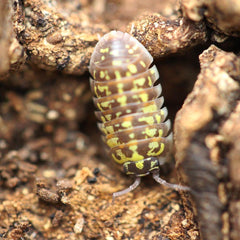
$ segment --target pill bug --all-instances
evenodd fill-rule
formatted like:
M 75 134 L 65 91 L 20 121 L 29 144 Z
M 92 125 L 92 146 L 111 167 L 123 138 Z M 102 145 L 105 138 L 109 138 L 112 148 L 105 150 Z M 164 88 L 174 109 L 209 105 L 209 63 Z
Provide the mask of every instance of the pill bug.
M 95 106 L 99 109 L 95 113 L 96 117 L 101 121 L 98 126 L 103 135 L 102 138 L 109 148 L 109 155 L 112 160 L 118 164 L 123 166 L 123 170 L 126 174 L 135 176 L 135 180 L 133 184 L 126 189 L 112 194 L 113 198 L 129 192 L 136 188 L 140 183 L 142 177 L 151 173 L 154 179 L 159 183 L 178 190 L 188 190 L 188 187 L 168 183 L 159 177 L 159 170 L 161 165 L 164 164 L 171 148 L 172 134 L 168 134 L 170 127 L 170 120 L 165 121 L 167 114 L 167 108 L 162 106 L 164 101 L 163 97 L 159 97 L 162 89 L 160 84 L 156 85 L 154 84 L 159 78 L 159 74 L 155 65 L 150 67 L 153 60 L 152 56 L 142 44 L 129 34 L 118 31 L 111 31 L 100 39 L 95 48 L 91 57 L 89 69 L 91 75 L 90 82 L 91 89 L 94 95 L 93 99 Z

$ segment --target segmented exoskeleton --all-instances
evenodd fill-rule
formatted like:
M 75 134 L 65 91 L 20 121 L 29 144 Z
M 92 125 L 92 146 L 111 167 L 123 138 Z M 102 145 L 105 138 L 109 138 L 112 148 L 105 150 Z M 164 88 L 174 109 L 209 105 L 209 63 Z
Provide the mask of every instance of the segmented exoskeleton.
M 170 120 L 165 121 L 167 114 L 167 107 L 161 108 L 164 101 L 163 97 L 159 97 L 162 89 L 160 84 L 155 86 L 154 83 L 159 79 L 159 74 L 155 65 L 150 67 L 153 60 L 151 55 L 142 44 L 129 34 L 118 31 L 111 31 L 100 39 L 91 57 L 89 70 L 94 79 L 90 79 L 91 88 L 95 96 L 94 101 L 95 105 L 100 111 L 95 112 L 97 117 L 101 122 L 98 126 L 103 134 L 103 140 L 109 147 L 109 156 L 118 164 L 123 165 L 123 170 L 126 174 L 135 176 L 136 180 L 129 188 L 113 194 L 113 197 L 119 196 L 128 192 L 136 188 L 140 183 L 141 177 L 152 173 L 154 179 L 161 184 L 177 189 L 186 190 L 189 188 L 173 184 L 168 183 L 159 177 L 159 167 L 167 160 L 165 160 L 170 151 L 172 143 L 172 134 L 168 135 L 170 128 Z

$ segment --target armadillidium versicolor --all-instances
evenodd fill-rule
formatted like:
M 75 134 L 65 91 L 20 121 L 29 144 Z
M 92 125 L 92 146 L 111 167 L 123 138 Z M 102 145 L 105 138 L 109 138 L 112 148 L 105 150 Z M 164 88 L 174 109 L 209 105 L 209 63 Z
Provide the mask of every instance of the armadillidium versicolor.
M 152 56 L 142 44 L 129 34 L 118 31 L 111 31 L 100 39 L 93 52 L 90 62 L 89 70 L 93 78 L 90 79 L 91 88 L 95 96 L 94 102 L 99 111 L 96 111 L 96 117 L 102 122 L 97 125 L 103 134 L 102 138 L 109 148 L 109 155 L 112 160 L 123 167 L 123 171 L 128 175 L 134 175 L 135 181 L 131 186 L 124 190 L 114 193 L 113 197 L 119 196 L 135 189 L 140 183 L 141 177 L 151 173 L 154 179 L 159 183 L 178 190 L 188 190 L 188 187 L 168 183 L 159 177 L 159 173 L 160 165 L 164 164 L 166 157 L 170 152 L 172 141 L 172 134 L 168 134 L 170 127 L 170 120 L 165 121 L 167 114 L 167 109 L 162 107 L 164 101 L 163 97 L 159 97 L 162 89 L 160 84 L 153 85 L 159 79 L 159 74 L 155 65 L 150 67 L 153 60 Z

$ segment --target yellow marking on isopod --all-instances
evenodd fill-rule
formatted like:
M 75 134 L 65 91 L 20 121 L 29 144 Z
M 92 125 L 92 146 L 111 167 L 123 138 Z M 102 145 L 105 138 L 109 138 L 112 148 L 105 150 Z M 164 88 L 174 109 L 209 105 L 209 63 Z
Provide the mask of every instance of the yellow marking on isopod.
M 109 54 L 116 57 L 117 56 L 119 56 L 119 50 L 112 50 L 112 52 L 111 50 Z
M 120 126 L 119 122 L 118 124 L 113 125 L 116 127 L 120 127 Z
M 145 69 L 146 65 L 141 59 L 140 63 Z
M 137 149 L 137 145 L 131 145 L 133 146 L 129 146 L 129 151 L 130 149 L 133 153 L 131 157 L 127 157 L 122 151 L 123 150 L 119 149 L 116 150 L 116 155 L 112 153 L 112 159 L 113 157 L 114 161 L 120 164 L 122 164 L 128 161 L 135 161 L 133 162 L 137 161 L 145 159 L 144 158 L 144 156 L 143 156 L 139 154 L 138 155 Z M 120 161 L 116 156 L 117 155 L 119 157 L 120 157 Z
M 149 86 L 152 86 L 152 80 L 150 76 L 147 77 L 149 81 Z
M 155 71 L 157 70 L 153 70 L 157 68 L 151 68 L 150 71 L 151 74 L 155 74 Z
M 134 52 L 134 50 L 133 49 L 129 49 L 128 52 L 129 54 L 133 54 Z
M 142 161 L 137 161 L 135 164 L 136 167 L 141 170 L 142 169 L 144 168 L 144 160 L 140 160 Z
M 107 108 L 111 109 L 112 107 L 111 108 L 111 103 L 114 103 L 116 101 L 113 99 L 111 100 L 100 103 L 101 107 L 103 108 Z
M 157 114 L 156 113 L 155 118 L 157 123 L 161 123 L 161 115 Z
M 138 49 L 138 46 L 136 45 L 131 48 L 134 50 Z
M 150 142 L 148 146 L 150 150 L 147 152 L 147 155 L 150 156 L 158 156 L 163 152 L 164 148 L 164 144 L 162 143 L 160 143 L 160 148 L 159 147 L 159 143 L 157 142 Z M 159 148 L 159 150 L 156 152 L 153 151 L 156 149 Z
M 113 126 L 106 126 L 106 131 L 111 134 L 112 132 L 113 134 L 114 130 Z
M 110 77 L 107 70 L 105 70 L 105 78 L 106 80 L 110 80 Z
M 146 136 L 145 138 L 149 138 L 150 137 L 150 138 L 154 137 L 157 131 L 157 129 L 152 129 L 146 128 L 144 132 L 143 130 L 143 134 L 147 135 Z M 149 137 L 147 137 L 148 135 Z
M 157 106 L 155 104 L 151 104 L 151 105 L 143 107 L 142 110 L 143 113 L 153 112 L 157 110 Z
M 117 118 L 123 113 L 121 112 L 117 112 L 116 115 Z
M 100 53 L 105 53 L 109 52 L 109 48 L 104 48 L 106 49 L 101 48 L 103 49 L 100 49 Z
M 94 70 L 93 73 L 93 77 L 95 80 L 96 76 L 96 70 Z
M 118 98 L 117 101 L 119 104 L 120 102 L 120 106 L 125 106 L 127 103 L 127 96 L 124 95 L 124 96 Z
M 95 84 L 94 87 L 94 92 L 97 96 L 97 88 Z
M 113 60 L 112 63 L 113 66 L 121 66 L 122 65 L 122 61 L 120 60 Z
M 130 48 L 130 45 L 128 44 L 125 45 L 126 48 Z
M 100 78 L 104 78 L 105 76 L 105 75 L 104 71 L 100 71 L 100 76 L 99 74 Z
M 151 169 L 156 167 L 159 168 L 158 164 L 158 160 L 154 160 L 156 161 L 151 161 L 151 166 L 150 167 Z
M 110 114 L 106 114 L 108 115 L 105 115 L 106 120 L 109 121 L 111 120 L 111 116 L 113 115 Z M 106 121 L 105 120 L 105 122 L 106 122 Z
M 103 110 L 100 103 L 97 103 L 97 106 L 100 111 L 104 111 Z
M 125 128 L 129 128 L 132 127 L 132 122 L 130 121 L 125 121 L 120 125 Z
M 151 165 L 149 169 L 147 170 L 150 172 L 151 172 L 156 169 L 159 169 L 159 164 L 158 166 L 157 162 L 151 162 Z
M 101 118 L 102 122 L 106 122 L 106 118 L 105 120 L 104 116 L 101 116 Z
M 163 133 L 163 130 L 161 129 L 159 129 L 158 133 L 159 137 L 162 137 Z
M 132 99 L 139 99 L 139 96 L 138 95 L 134 95 L 133 94 Z
M 129 133 L 129 138 L 132 138 L 132 140 L 135 136 L 134 132 L 133 134 L 132 132 L 130 135 Z
M 134 87 L 138 88 L 137 87 L 137 85 L 142 86 L 143 86 L 145 82 L 145 78 L 137 78 L 139 79 L 135 79 L 133 83 Z
M 113 137 L 115 138 L 112 138 L 108 140 L 107 141 L 107 145 L 111 148 L 112 148 L 119 145 L 120 143 L 119 142 L 119 138 L 117 137 Z
M 116 71 L 114 72 L 117 80 L 121 79 L 122 78 L 120 72 L 118 71 Z
M 132 76 L 132 75 L 128 70 L 126 73 L 126 77 L 128 77 Z
M 120 84 L 117 84 L 118 93 L 122 93 L 123 91 L 124 84 L 122 83 L 118 83 Z
M 129 148 L 133 153 L 131 159 L 132 161 L 136 161 L 144 159 L 144 157 L 138 153 L 137 148 L 139 147 L 136 145 L 130 145 Z
M 154 123 L 154 118 L 151 116 L 147 116 L 149 117 L 142 117 L 138 119 L 138 122 L 145 122 L 149 125 L 155 124 Z
M 130 162 L 126 162 L 125 164 L 124 162 L 124 166 L 126 170 L 126 173 L 127 175 L 134 174 L 134 172 L 129 171 L 129 167 L 127 166 L 131 163 Z
M 120 164 L 121 164 L 128 161 L 126 156 L 122 153 L 121 149 L 117 149 L 116 152 L 116 153 L 117 154 L 112 154 L 112 159 L 113 157 L 114 161 Z M 120 160 L 116 158 L 116 155 L 121 158 L 120 159 Z
M 109 91 L 109 87 L 108 86 L 104 86 L 98 85 L 97 88 L 100 92 L 102 92 L 106 91 L 106 96 L 108 96 L 112 94 L 112 93 L 113 92 Z
M 141 102 L 147 102 L 148 100 L 148 94 L 146 93 L 141 93 L 143 94 L 139 94 L 139 98 L 143 101 Z
M 103 54 L 101 57 L 102 62 L 103 61 L 105 60 L 105 56 Z
M 137 73 L 137 69 L 136 65 L 133 64 L 129 64 L 128 67 L 129 71 L 134 74 L 135 73 Z
M 131 113 L 133 111 L 129 109 L 128 110 L 127 108 L 126 113 Z

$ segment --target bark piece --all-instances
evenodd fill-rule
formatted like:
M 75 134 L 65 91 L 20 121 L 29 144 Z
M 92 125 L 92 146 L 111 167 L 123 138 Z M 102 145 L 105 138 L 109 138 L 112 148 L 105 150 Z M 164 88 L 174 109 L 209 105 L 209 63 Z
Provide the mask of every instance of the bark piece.
M 166 56 L 166 55 L 182 51 L 197 44 L 203 43 L 207 40 L 207 36 L 205 24 L 201 22 L 197 23 L 190 21 L 185 18 L 177 18 L 175 19 L 167 18 L 155 13 L 142 16 L 138 19 L 132 22 L 128 25 L 127 30 L 129 32 L 141 42 L 148 50 L 152 55 L 154 57 Z
M 21 65 L 25 62 L 26 56 L 25 57 L 23 48 L 16 39 L 14 35 L 13 29 L 12 18 L 13 9 L 12 8 L 11 1 L 6 0 L 2 0 L 0 4 L 0 59 L 0 81 L 5 79 L 8 74 L 9 70 L 14 70 L 14 71 L 18 70 Z
M 190 19 L 194 21 L 200 21 L 205 18 L 211 27 L 218 32 L 223 33 L 230 36 L 240 36 L 240 2 L 237 0 L 215 0 L 211 1 L 205 0 L 182 0 L 181 3 L 184 15 Z
M 178 167 L 182 169 L 181 178 L 188 183 L 192 190 L 193 197 L 197 212 L 202 234 L 203 240 L 213 239 L 218 240 L 223 239 L 237 239 L 235 238 L 230 238 L 232 231 L 239 231 L 230 228 L 230 220 L 232 215 L 235 220 L 237 212 L 233 213 L 228 209 L 228 205 L 233 199 L 239 201 L 238 188 L 235 184 L 236 176 L 231 169 L 233 163 L 235 171 L 239 171 L 236 154 L 239 154 L 239 134 L 239 123 L 238 119 L 240 92 L 239 82 L 240 68 L 240 58 L 233 54 L 225 52 L 212 45 L 200 55 L 201 72 L 196 82 L 193 90 L 186 99 L 182 108 L 178 113 L 175 122 L 174 133 L 175 131 L 175 145 L 176 151 L 175 155 Z
M 106 26 L 95 23 L 95 25 L 90 24 L 91 19 L 88 16 L 83 10 L 80 10 L 78 15 L 76 14 L 71 14 L 70 10 L 63 11 L 61 3 L 53 1 L 50 5 L 49 1 L 28 0 L 26 1 L 16 1 L 14 8 L 14 29 L 17 35 L 17 39 L 26 49 L 28 57 L 28 61 L 36 65 L 40 68 L 50 70 L 58 70 L 66 72 L 64 73 L 83 74 L 87 69 L 89 60 L 94 47 L 98 40 L 98 34 L 103 34 L 108 30 Z

